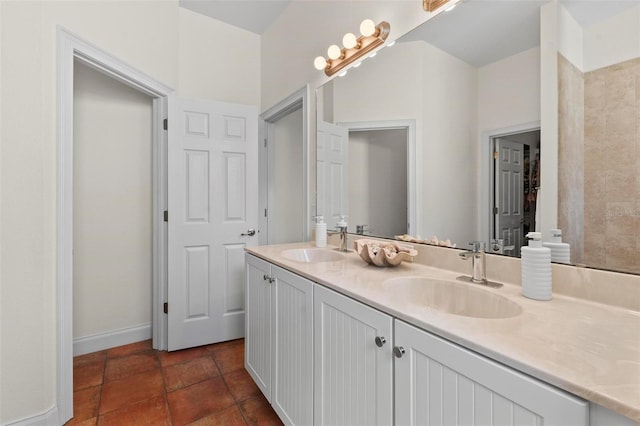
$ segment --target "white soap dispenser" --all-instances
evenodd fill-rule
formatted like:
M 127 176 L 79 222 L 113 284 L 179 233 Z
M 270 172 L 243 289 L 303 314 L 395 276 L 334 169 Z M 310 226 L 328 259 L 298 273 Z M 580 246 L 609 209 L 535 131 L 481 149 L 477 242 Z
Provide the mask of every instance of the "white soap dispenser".
M 551 300 L 552 296 L 551 267 L 551 256 L 550 249 L 542 246 L 542 237 L 540 232 L 529 232 L 526 236 L 529 240 L 529 245 L 521 248 L 521 263 L 522 291 L 524 296 L 531 299 L 540 300 Z
M 326 247 L 327 243 L 327 225 L 324 221 L 322 216 L 316 216 L 315 235 L 315 246 L 321 248 Z
M 568 243 L 562 242 L 562 233 L 560 229 L 550 229 L 550 242 L 544 242 L 542 246 L 549 248 L 551 253 L 551 261 L 553 262 L 569 264 L 570 262 L 570 246 Z
M 337 221 L 336 226 L 338 228 L 347 228 L 346 215 L 340 215 L 340 219 Z

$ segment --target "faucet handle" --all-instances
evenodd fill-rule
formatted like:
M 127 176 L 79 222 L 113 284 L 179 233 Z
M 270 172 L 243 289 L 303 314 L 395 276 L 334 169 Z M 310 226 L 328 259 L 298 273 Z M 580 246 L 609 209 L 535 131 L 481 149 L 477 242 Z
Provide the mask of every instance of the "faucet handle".
M 470 244 L 468 245 L 472 247 L 471 251 L 475 253 L 481 252 L 485 251 L 485 242 L 483 241 L 474 241 L 469 243 Z

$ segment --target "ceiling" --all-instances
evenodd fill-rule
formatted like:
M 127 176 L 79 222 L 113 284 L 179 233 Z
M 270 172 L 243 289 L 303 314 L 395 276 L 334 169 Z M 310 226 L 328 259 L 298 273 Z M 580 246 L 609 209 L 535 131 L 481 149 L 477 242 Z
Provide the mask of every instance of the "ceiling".
M 461 0 L 465 2 L 449 12 L 442 13 L 430 21 L 404 36 L 402 40 L 423 40 L 476 67 L 480 67 L 540 45 L 540 7 L 549 0 Z M 640 0 L 562 0 L 560 1 L 583 28 L 615 15 L 631 7 L 640 5 Z
M 462 0 L 465 4 L 459 6 L 450 13 L 444 13 L 412 33 L 407 37 L 422 38 L 444 50 L 459 57 L 469 63 L 478 66 L 492 62 L 491 58 L 499 59 L 539 45 L 539 7 L 550 0 Z M 278 17 L 291 1 L 326 1 L 324 0 L 179 0 L 179 6 L 261 35 Z M 640 0 L 559 0 L 583 27 L 589 26 L 601 20 L 614 15 L 626 9 L 640 4 Z M 451 33 L 452 23 L 455 23 L 456 33 Z M 506 39 L 501 35 L 506 32 L 512 36 Z M 482 41 L 473 35 L 483 34 Z
M 227 23 L 260 35 L 273 23 L 288 4 L 290 0 L 179 0 L 180 6 L 193 11 Z

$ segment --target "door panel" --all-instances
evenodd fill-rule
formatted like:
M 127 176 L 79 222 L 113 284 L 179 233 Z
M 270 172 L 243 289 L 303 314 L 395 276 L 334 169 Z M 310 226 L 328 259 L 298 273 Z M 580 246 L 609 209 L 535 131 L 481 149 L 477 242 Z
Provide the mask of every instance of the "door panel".
M 348 129 L 326 122 L 318 121 L 317 138 L 317 214 L 324 216 L 328 229 L 334 229 L 341 215 L 346 215 L 348 211 L 348 192 L 349 188 L 348 177 Z
M 244 246 L 257 244 L 257 236 L 248 236 L 246 230 L 257 227 L 257 111 L 255 107 L 200 100 L 193 100 L 169 97 L 168 182 L 168 304 L 168 349 L 174 350 L 244 337 Z
M 523 215 L 522 211 L 523 201 L 523 152 L 524 144 L 500 138 L 496 140 L 496 150 L 499 154 L 496 160 L 496 180 L 495 187 L 497 192 L 495 198 L 498 204 L 498 213 L 495 217 L 496 238 L 503 238 L 505 247 L 513 245 L 513 250 L 505 253 L 519 257 L 522 244 L 522 227 Z

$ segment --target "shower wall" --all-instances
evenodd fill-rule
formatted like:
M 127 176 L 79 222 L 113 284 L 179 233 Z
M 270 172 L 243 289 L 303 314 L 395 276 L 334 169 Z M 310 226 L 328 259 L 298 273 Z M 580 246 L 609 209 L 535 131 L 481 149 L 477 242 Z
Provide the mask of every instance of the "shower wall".
M 569 230 L 580 224 L 580 204 L 574 200 L 583 192 L 583 232 L 574 233 L 583 236 L 583 258 L 580 257 L 580 248 L 572 250 L 573 262 L 603 268 L 637 272 L 637 254 L 640 249 L 640 150 L 640 57 L 594 70 L 583 74 L 562 56 L 559 62 L 560 89 L 559 94 L 560 145 L 559 152 L 560 182 L 559 195 L 559 227 Z M 580 102 L 580 84 L 583 88 L 583 102 Z M 585 143 L 580 147 L 581 131 Z M 579 246 L 579 241 L 570 242 Z M 567 234 L 574 235 L 573 229 Z

